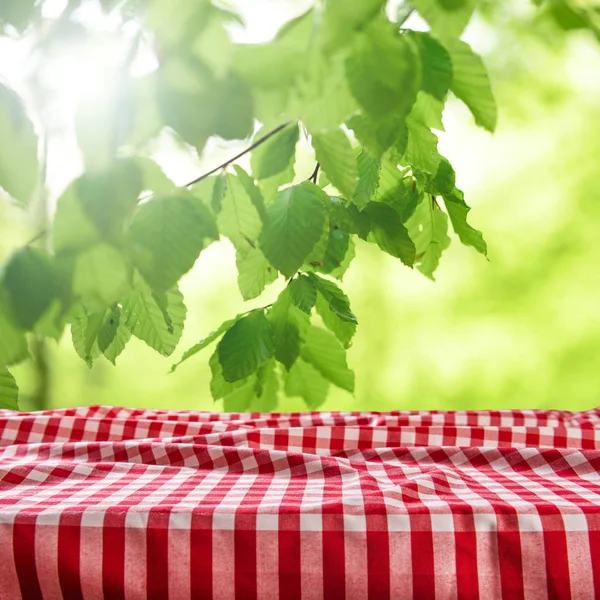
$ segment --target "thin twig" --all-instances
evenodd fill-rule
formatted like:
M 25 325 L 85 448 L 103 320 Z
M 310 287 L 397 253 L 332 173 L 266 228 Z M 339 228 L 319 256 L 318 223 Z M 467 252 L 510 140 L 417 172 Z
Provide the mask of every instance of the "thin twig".
M 215 173 L 225 168 L 246 154 L 257 148 L 259 146 L 278 133 L 290 124 L 290 122 L 286 122 L 277 127 L 260 138 L 247 148 L 235 156 L 215 168 L 191 181 L 183 186 L 181 187 L 190 187 L 194 185 Z
M 32 245 L 36 242 L 43 238 L 49 233 L 47 229 L 45 229 L 39 232 L 25 244 L 26 248 Z
M 312 181 L 316 186 L 317 182 L 317 178 L 319 171 L 320 167 L 320 163 L 317 162 L 317 163 L 313 172 L 309 178 L 308 177 L 307 181 Z

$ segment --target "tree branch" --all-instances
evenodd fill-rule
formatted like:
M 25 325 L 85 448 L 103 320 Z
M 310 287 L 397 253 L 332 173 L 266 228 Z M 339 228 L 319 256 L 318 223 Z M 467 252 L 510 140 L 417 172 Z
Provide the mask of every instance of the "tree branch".
M 190 187 L 194 185 L 220 170 L 225 168 L 246 154 L 257 148 L 259 146 L 288 126 L 291 122 L 289 121 L 282 124 L 260 138 L 247 148 L 230 159 L 215 168 L 191 181 L 183 186 L 181 187 Z
M 256 148 L 281 131 L 291 123 L 291 120 L 280 125 L 257 140 L 247 148 L 230 159 L 213 169 L 207 172 L 181 187 L 190 187 L 194 185 L 220 170 L 225 168 L 243 156 Z M 27 247 L 47 235 L 48 231 L 47 229 L 41 231 L 32 238 L 25 246 Z M 145 200 L 153 196 L 155 194 L 151 193 L 140 198 L 140 201 Z M 316 184 L 316 175 L 318 172 L 319 165 L 318 164 L 314 174 L 315 182 Z

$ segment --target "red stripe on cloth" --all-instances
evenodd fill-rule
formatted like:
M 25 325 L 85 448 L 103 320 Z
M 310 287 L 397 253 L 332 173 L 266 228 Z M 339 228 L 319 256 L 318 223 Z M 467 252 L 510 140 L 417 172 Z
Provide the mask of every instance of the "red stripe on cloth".
M 25 522 L 15 521 L 13 528 L 13 538 L 12 543 L 14 551 L 14 559 L 19 580 L 20 588 L 24 599 L 32 600 L 43 599 L 37 573 L 35 557 L 35 524 L 29 519 Z
M 331 599 L 342 598 L 346 597 L 345 576 L 345 536 L 343 530 L 323 530 L 323 597 L 328 600 Z M 323 515 L 324 521 L 331 515 Z
M 169 512 L 159 512 L 151 511 L 148 516 L 148 521 L 146 531 L 146 550 L 147 600 L 163 600 L 169 597 L 169 551 Z
M 299 515 L 280 515 L 280 526 L 278 538 L 279 590 L 280 598 L 287 600 L 301 600 L 302 596 L 301 577 L 300 571 L 301 565 L 301 539 Z
M 497 534 L 498 540 L 498 555 L 502 593 L 502 600 L 524 600 L 523 564 L 522 559 L 521 537 L 519 529 L 516 511 L 511 508 L 511 514 L 498 514 L 498 530 Z
M 18 599 L 21 595 L 18 576 L 15 566 L 15 559 L 13 549 L 13 521 L 5 522 L 0 522 L 0 598 L 13 598 Z
M 63 514 L 60 519 L 58 529 L 58 554 L 60 557 L 58 573 L 61 589 L 64 596 L 70 600 L 83 600 L 83 596 L 80 579 L 80 547 L 81 525 L 81 513 L 77 513 L 72 515 L 67 515 Z
M 251 600 L 257 600 L 257 562 L 256 517 L 252 515 L 243 515 L 236 515 L 235 526 L 234 544 L 235 560 L 235 588 L 236 598 Z
M 595 595 L 595 598 L 600 598 L 600 530 L 589 530 L 589 541 L 591 554 Z
M 479 598 L 479 583 L 477 544 L 477 535 L 475 531 L 473 515 L 461 515 L 462 527 L 455 532 L 456 586 L 458 598 L 465 598 L 476 600 Z
M 431 531 L 413 529 L 411 532 L 411 551 L 413 582 L 413 598 L 435 598 L 435 571 L 433 545 L 433 535 Z M 411 528 L 416 520 L 422 521 L 424 515 L 417 515 L 417 519 L 411 519 Z
M 102 544 L 102 587 L 105 597 L 114 600 L 125 600 L 125 514 L 122 512 L 107 512 L 104 520 Z
M 560 513 L 553 515 L 546 515 L 543 517 L 544 525 L 543 537 L 545 550 L 545 557 L 546 573 L 548 592 L 548 600 L 571 600 L 571 591 L 569 565 L 569 558 L 567 544 L 566 534 Z M 545 529 L 550 526 L 553 529 Z
M 387 530 L 369 530 L 369 516 L 367 516 L 368 529 L 367 534 L 367 558 L 368 580 L 368 596 L 369 600 L 378 600 L 384 598 L 389 598 L 391 593 L 390 588 L 391 583 L 390 578 L 390 547 L 388 534 Z
M 212 564 L 213 556 L 212 537 L 213 533 L 211 528 L 212 516 L 201 515 L 193 513 L 192 516 L 190 536 L 190 575 L 191 595 L 193 599 L 212 598 Z

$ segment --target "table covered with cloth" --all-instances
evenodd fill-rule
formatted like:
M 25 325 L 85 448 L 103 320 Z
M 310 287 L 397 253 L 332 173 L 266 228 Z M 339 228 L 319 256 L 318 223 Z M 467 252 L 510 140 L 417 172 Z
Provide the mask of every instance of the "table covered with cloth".
M 0 411 L 0 599 L 255 599 L 478 599 L 600 599 L 600 409 L 577 413 L 558 411 L 386 412 L 231 414 L 142 410 L 101 406 L 28 413 Z

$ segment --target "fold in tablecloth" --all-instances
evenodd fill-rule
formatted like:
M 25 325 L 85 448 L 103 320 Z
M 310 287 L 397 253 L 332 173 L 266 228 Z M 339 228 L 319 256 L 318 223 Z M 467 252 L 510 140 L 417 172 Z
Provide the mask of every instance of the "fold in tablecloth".
M 135 410 L 102 406 L 31 413 L 0 412 L 0 599 L 224 599 L 455 599 L 600 599 L 600 412 L 536 411 L 237 414 Z

